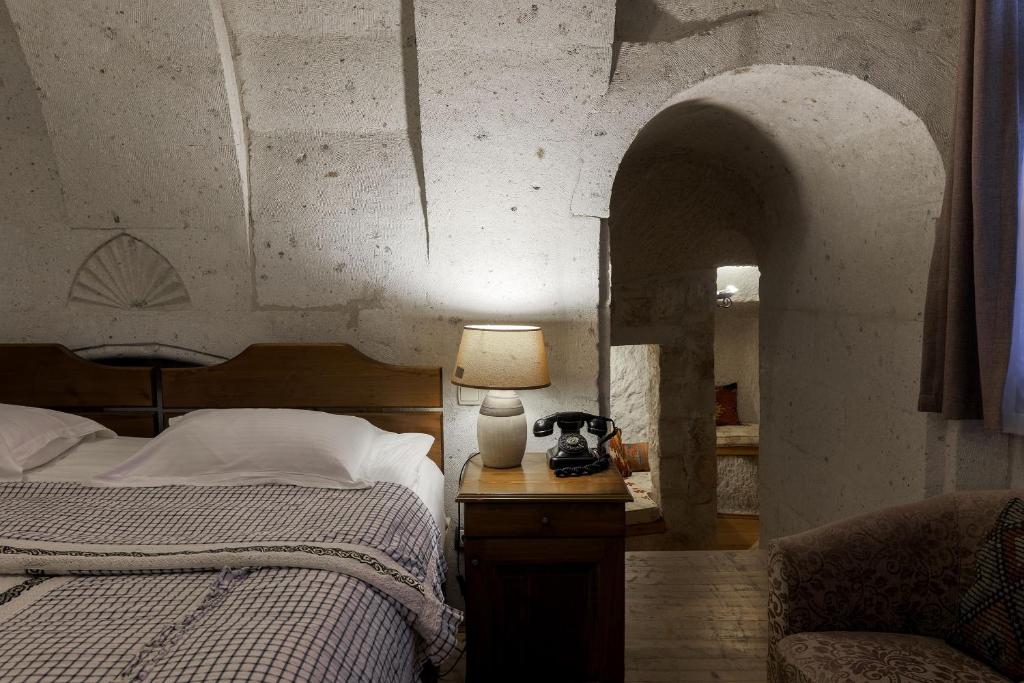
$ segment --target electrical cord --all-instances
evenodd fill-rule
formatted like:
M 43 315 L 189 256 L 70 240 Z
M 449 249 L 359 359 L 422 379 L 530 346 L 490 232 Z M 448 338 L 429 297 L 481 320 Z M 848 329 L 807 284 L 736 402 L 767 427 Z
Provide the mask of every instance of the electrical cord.
M 466 599 L 465 576 L 464 578 L 462 563 L 462 526 L 461 521 L 462 503 L 456 503 L 457 521 L 455 538 L 454 539 L 454 547 L 456 555 L 456 580 L 464 599 Z M 465 647 L 463 647 L 455 661 L 451 665 L 447 671 L 437 673 L 440 679 L 442 679 L 454 671 L 462 659 L 465 653 Z M 472 460 L 479 455 L 478 451 L 469 456 L 464 462 L 460 470 L 458 481 L 460 488 L 463 481 L 465 472 L 467 467 Z
M 462 525 L 461 520 L 462 506 L 461 502 L 456 504 L 457 519 L 456 532 L 454 540 L 454 547 L 456 555 L 456 580 L 464 599 L 466 598 L 465 579 L 462 562 Z M 464 462 L 460 470 L 458 484 L 460 488 L 463 482 L 465 471 L 471 461 L 480 454 L 474 451 Z
M 608 419 L 612 426 L 611 431 L 602 437 L 597 444 L 594 450 L 596 454 L 595 461 L 585 465 L 568 466 L 554 469 L 554 474 L 559 478 L 574 477 L 592 475 L 605 470 L 610 466 L 610 458 L 604 445 L 617 435 L 621 435 L 621 430 L 617 428 L 614 420 Z

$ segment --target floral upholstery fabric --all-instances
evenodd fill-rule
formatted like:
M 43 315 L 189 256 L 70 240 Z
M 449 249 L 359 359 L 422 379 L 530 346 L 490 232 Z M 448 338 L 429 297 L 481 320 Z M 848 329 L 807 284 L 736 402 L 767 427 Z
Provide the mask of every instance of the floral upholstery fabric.
M 769 570 L 771 637 L 776 641 L 790 634 L 811 631 L 882 631 L 944 637 L 954 625 L 957 588 L 958 549 L 954 507 L 949 499 L 940 497 L 846 520 L 772 542 L 769 551 Z
M 778 647 L 787 636 L 828 631 L 843 631 L 900 633 L 946 639 L 954 633 L 958 600 L 975 578 L 974 567 L 978 550 L 1006 502 L 1023 491 L 995 491 L 951 494 L 856 517 L 775 541 L 769 546 L 769 603 L 770 639 L 768 668 L 770 681 L 806 680 L 783 668 Z
M 782 680 L 803 683 L 1007 683 L 1008 679 L 938 639 L 904 634 L 857 632 L 821 632 L 798 634 L 786 637 L 776 645 Z

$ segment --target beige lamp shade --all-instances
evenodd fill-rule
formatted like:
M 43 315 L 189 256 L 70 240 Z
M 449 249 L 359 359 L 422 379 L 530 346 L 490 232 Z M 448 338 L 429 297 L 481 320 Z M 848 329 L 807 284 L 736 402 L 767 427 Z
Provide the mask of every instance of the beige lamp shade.
M 543 335 L 541 327 L 518 325 L 465 325 L 451 383 L 472 388 L 510 390 L 543 388 L 550 385 L 550 381 Z

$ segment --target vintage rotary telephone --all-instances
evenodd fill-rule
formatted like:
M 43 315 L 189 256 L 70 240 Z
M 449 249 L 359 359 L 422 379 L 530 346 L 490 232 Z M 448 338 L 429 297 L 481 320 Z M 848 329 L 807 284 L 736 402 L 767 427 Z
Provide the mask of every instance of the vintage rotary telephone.
M 534 436 L 542 437 L 551 435 L 556 424 L 561 432 L 556 445 L 546 451 L 549 467 L 560 477 L 590 475 L 609 468 L 609 456 L 605 445 L 618 431 L 615 427 L 615 422 L 611 418 L 579 412 L 561 412 L 536 420 L 533 429 Z M 580 432 L 586 423 L 588 433 L 601 437 L 595 447 L 591 449 L 584 436 Z

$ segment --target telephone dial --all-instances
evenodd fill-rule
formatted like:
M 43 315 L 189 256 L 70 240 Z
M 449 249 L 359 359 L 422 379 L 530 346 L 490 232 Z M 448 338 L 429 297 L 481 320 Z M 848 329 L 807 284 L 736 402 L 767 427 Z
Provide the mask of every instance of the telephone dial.
M 552 435 L 556 424 L 560 431 L 557 443 L 547 451 L 548 466 L 560 477 L 589 475 L 602 471 L 609 467 L 609 457 L 605 444 L 618 432 L 613 419 L 581 412 L 559 412 L 537 420 L 533 427 L 533 435 L 539 437 Z M 585 424 L 589 433 L 599 437 L 595 447 L 591 448 L 581 431 Z

